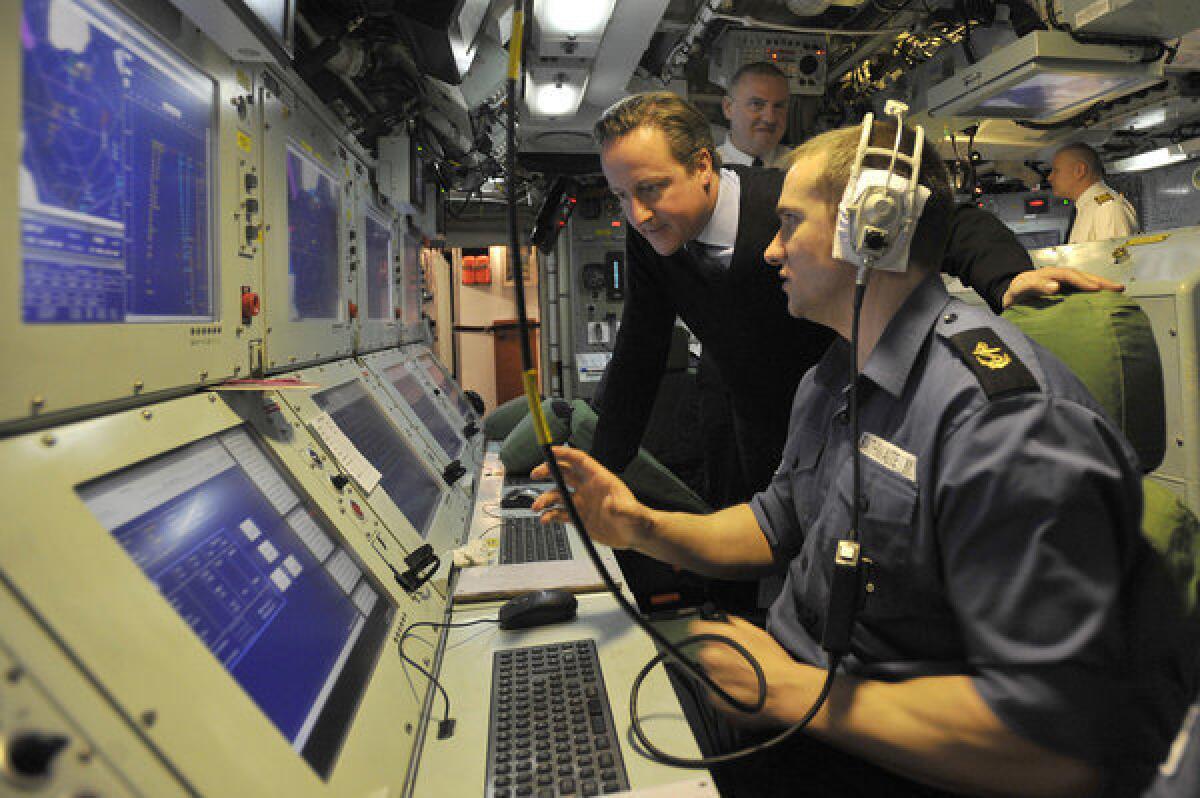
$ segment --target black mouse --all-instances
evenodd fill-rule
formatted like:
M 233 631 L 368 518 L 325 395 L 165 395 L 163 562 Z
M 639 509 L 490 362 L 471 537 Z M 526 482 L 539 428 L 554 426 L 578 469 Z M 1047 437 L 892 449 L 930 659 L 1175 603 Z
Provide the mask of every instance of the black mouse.
M 499 608 L 499 628 L 504 629 L 523 629 L 573 619 L 576 614 L 578 603 L 576 596 L 568 591 L 559 589 L 535 590 L 513 598 Z
M 501 509 L 529 509 L 537 498 L 541 495 L 542 491 L 535 488 L 527 487 L 519 487 L 510 490 L 505 494 L 501 500 L 500 505 Z

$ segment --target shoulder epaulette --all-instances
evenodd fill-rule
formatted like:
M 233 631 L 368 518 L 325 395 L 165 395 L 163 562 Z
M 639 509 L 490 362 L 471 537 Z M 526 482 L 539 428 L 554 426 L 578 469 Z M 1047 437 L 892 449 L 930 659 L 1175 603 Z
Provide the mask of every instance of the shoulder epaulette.
M 1028 369 L 1011 349 L 1002 342 L 993 329 L 979 327 L 954 334 L 948 338 L 954 349 L 979 381 L 989 399 L 994 399 L 1012 393 L 1040 390 L 1039 384 Z
M 1096 203 L 1102 205 L 1112 200 L 1113 198 L 1112 193 L 1105 192 L 1100 194 L 1096 195 L 1095 199 Z

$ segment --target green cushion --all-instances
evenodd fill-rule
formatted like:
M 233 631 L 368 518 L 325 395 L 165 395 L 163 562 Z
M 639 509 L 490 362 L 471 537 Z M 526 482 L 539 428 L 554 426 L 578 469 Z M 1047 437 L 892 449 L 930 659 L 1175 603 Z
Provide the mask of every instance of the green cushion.
M 504 440 L 512 430 L 528 413 L 528 400 L 523 394 L 502 404 L 484 418 L 483 423 L 483 430 L 487 440 Z
M 1144 471 L 1150 472 L 1161 463 L 1166 448 L 1165 411 L 1162 369 L 1149 319 L 1136 303 L 1118 293 L 1099 291 L 1045 297 L 1031 304 L 1013 305 L 1003 315 L 1031 338 L 1061 359 L 1081 380 L 1133 445 Z
M 638 454 L 620 475 L 640 501 L 656 508 L 695 513 L 705 513 L 711 511 L 700 497 L 644 449 L 639 448 Z M 557 442 L 565 441 L 582 450 L 590 451 L 594 438 L 596 414 L 583 400 L 573 400 L 569 430 L 564 419 L 554 412 L 553 404 L 564 400 L 547 399 L 542 403 L 552 438 Z M 527 416 L 517 424 L 503 442 L 500 451 L 500 458 L 508 473 L 524 474 L 543 461 L 542 451 L 536 440 L 531 419 Z
M 1143 533 L 1153 546 L 1163 557 L 1189 613 L 1195 611 L 1200 593 L 1200 521 L 1168 488 L 1148 477 L 1143 480 L 1144 506 L 1142 523 Z

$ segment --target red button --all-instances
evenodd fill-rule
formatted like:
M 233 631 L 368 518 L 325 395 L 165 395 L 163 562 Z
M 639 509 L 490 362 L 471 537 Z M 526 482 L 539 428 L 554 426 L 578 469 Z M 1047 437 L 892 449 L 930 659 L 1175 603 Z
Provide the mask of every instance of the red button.
M 351 508 L 354 513 L 360 520 L 364 518 L 364 514 L 359 504 L 353 500 L 351 500 L 350 503 Z

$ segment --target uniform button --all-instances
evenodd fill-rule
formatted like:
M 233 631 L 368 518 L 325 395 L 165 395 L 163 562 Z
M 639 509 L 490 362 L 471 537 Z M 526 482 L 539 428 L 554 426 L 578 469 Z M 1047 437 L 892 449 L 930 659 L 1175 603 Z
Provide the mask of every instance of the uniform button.
M 834 418 L 835 422 L 840 425 L 844 425 L 848 423 L 849 417 L 847 410 L 842 410 L 837 413 Z
M 958 317 L 956 313 L 951 312 L 944 315 L 943 319 L 944 323 L 950 324 L 956 322 Z

